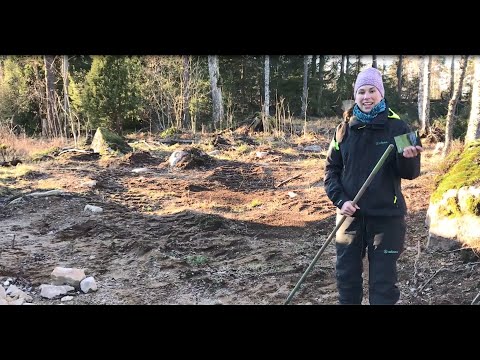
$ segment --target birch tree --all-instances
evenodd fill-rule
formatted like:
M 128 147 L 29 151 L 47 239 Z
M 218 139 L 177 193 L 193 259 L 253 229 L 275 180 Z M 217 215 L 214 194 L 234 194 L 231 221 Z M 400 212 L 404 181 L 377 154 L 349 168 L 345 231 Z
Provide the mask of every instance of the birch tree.
M 56 111 L 55 100 L 55 85 L 54 62 L 54 56 L 50 55 L 44 55 L 45 75 L 46 103 L 46 119 L 42 118 L 42 136 L 52 137 L 61 136 L 61 127 L 58 120 L 58 115 Z
M 474 74 L 472 86 L 472 101 L 470 115 L 465 140 L 465 146 L 472 142 L 480 138 L 480 57 L 475 55 L 474 60 Z
M 343 98 L 344 90 L 345 92 L 345 65 L 344 67 L 345 61 L 345 55 L 343 55 L 341 56 L 340 67 L 340 72 L 338 84 L 338 93 L 341 99 Z
M 453 97 L 454 89 L 454 81 L 455 65 L 454 61 L 456 56 L 452 55 L 451 67 L 450 72 L 450 97 Z
M 69 96 L 69 62 L 68 55 L 64 55 L 62 59 L 62 77 L 63 83 L 64 101 L 63 105 L 64 109 L 64 122 L 66 130 L 70 125 L 71 130 L 74 140 L 75 146 L 77 146 L 77 130 L 75 127 L 75 123 L 71 115 L 71 112 Z M 78 127 L 78 135 L 80 132 L 80 127 Z
M 219 74 L 218 57 L 217 55 L 208 55 L 208 65 L 212 96 L 213 108 L 213 121 L 215 129 L 221 128 L 222 121 L 224 116 L 224 112 L 222 99 L 221 82 L 219 82 L 220 76 Z
M 322 97 L 324 82 L 323 76 L 324 74 L 325 56 L 324 55 L 320 55 L 319 60 L 319 64 L 318 75 L 319 85 L 317 97 L 317 114 L 320 115 L 322 107 L 321 108 Z
M 430 111 L 430 92 L 431 68 L 432 56 L 424 56 L 420 58 L 419 86 L 418 99 L 418 108 L 419 120 L 421 124 L 420 134 L 423 135 L 430 133 L 430 125 L 429 121 Z
M 399 58 L 397 68 L 397 74 L 396 72 L 397 78 L 397 95 L 400 101 L 401 99 L 402 85 L 402 81 L 403 63 L 403 55 L 399 55 Z
M 463 82 L 465 75 L 467 64 L 468 56 L 465 55 L 460 58 L 460 74 L 459 79 L 457 84 L 454 88 L 452 97 L 449 102 L 446 123 L 445 142 L 442 154 L 443 158 L 447 155 L 450 149 L 453 136 L 452 134 L 455 121 L 455 114 L 458 101 L 461 95 Z
M 182 83 L 183 87 L 183 109 L 182 124 L 183 128 L 186 128 L 190 121 L 190 59 L 188 55 L 183 55 L 183 79 Z
M 307 107 L 308 97 L 308 68 L 309 56 L 305 54 L 304 58 L 304 62 L 303 83 L 302 102 L 302 106 L 301 111 L 302 117 L 306 118 Z
M 269 94 L 270 95 L 269 85 L 270 81 L 270 59 L 269 55 L 265 55 L 264 64 L 264 91 L 265 95 L 264 96 L 264 105 L 263 128 L 265 132 L 269 131 L 268 120 L 270 114 L 269 110 L 270 100 Z

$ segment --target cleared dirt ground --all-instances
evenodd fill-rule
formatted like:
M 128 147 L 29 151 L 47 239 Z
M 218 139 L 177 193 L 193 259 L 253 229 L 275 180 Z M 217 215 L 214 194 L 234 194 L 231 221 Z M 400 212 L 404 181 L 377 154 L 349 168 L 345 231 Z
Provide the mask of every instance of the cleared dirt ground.
M 323 189 L 323 169 L 329 137 L 317 136 L 315 140 L 324 150 L 316 153 L 302 151 L 296 144 L 283 144 L 281 148 L 253 142 L 243 152 L 229 152 L 226 146 L 215 147 L 221 151 L 207 164 L 186 169 L 171 169 L 165 161 L 171 151 L 138 152 L 121 158 L 99 159 L 68 152 L 53 159 L 29 165 L 35 168 L 19 178 L 4 178 L 2 185 L 16 188 L 0 196 L 0 279 L 3 283 L 8 278 L 31 295 L 35 304 L 57 304 L 61 301 L 40 298 L 38 285 L 50 282 L 49 277 L 55 266 L 83 268 L 88 276 L 94 276 L 99 287 L 98 292 L 86 294 L 77 293 L 70 304 L 282 304 L 334 227 L 335 212 Z M 422 158 L 422 176 L 412 181 L 402 181 L 408 206 L 406 247 L 399 261 L 400 304 L 470 304 L 480 288 L 479 257 L 469 249 L 441 253 L 428 251 L 425 218 L 438 160 L 428 147 Z M 334 271 L 335 255 L 332 241 L 293 299 L 292 304 L 335 304 L 337 300 Z M 20 194 L 61 188 L 65 195 L 35 198 L 27 196 L 23 202 L 8 204 Z M 87 204 L 103 207 L 103 213 L 97 214 L 82 211 Z M 269 151 L 267 156 L 258 159 L 256 151 Z M 148 172 L 136 173 L 131 170 L 146 167 Z M 85 183 L 95 179 L 96 185 L 90 188 Z

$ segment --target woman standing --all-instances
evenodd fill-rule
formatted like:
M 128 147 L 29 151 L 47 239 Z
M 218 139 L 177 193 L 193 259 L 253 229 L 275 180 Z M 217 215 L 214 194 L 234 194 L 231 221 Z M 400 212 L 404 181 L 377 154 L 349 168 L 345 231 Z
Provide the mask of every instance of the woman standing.
M 406 204 L 401 191 L 401 179 L 414 179 L 420 175 L 420 154 L 424 149 L 420 146 L 407 146 L 401 154 L 396 151 L 391 153 L 357 204 L 351 202 L 390 143 L 395 145 L 394 137 L 411 132 L 407 124 L 389 108 L 385 96 L 381 72 L 374 68 L 369 68 L 359 73 L 354 86 L 355 105 L 344 114 L 344 120 L 337 128 L 328 153 L 325 171 L 325 189 L 328 196 L 337 208 L 337 221 L 345 214 L 346 219 L 336 234 L 336 276 L 340 304 L 361 304 L 363 296 L 363 257 L 368 253 L 369 267 L 369 304 L 394 304 L 399 300 L 400 292 L 397 286 L 397 261 L 404 245 Z

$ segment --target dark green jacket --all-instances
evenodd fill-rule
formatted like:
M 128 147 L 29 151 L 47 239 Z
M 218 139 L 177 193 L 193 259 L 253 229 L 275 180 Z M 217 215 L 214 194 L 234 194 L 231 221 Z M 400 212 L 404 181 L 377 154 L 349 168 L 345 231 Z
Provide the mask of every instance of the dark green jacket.
M 379 114 L 372 122 L 367 124 L 359 121 L 353 115 L 348 122 L 343 123 L 338 126 L 328 152 L 326 163 L 324 184 L 327 195 L 336 207 L 341 208 L 345 201 L 353 200 L 360 189 L 389 144 L 395 145 L 394 137 L 411 131 L 408 125 L 386 106 L 387 110 Z M 361 208 L 355 212 L 355 216 L 363 215 L 370 216 L 395 216 L 406 215 L 406 205 L 404 197 L 401 191 L 401 178 L 414 179 L 420 175 L 420 155 L 414 158 L 404 158 L 395 147 L 357 204 Z

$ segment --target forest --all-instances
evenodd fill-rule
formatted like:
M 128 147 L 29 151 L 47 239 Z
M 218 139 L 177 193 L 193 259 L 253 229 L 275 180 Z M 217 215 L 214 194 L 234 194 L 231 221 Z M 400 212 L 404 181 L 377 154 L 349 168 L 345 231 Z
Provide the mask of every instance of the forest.
M 399 260 L 400 304 L 473 304 L 479 300 L 478 272 L 480 241 L 480 71 L 480 57 L 463 55 L 396 56 L 366 55 L 144 55 L 140 56 L 86 55 L 0 55 L 0 281 L 0 304 L 282 304 L 335 225 L 335 209 L 323 188 L 325 161 L 335 128 L 354 101 L 353 87 L 358 74 L 368 67 L 376 67 L 382 74 L 387 105 L 420 136 L 423 146 L 421 177 L 401 183 L 408 206 L 406 247 Z M 295 297 L 295 304 L 336 304 L 335 249 L 330 245 Z
M 106 126 L 119 131 L 161 131 L 173 128 L 197 131 L 205 127 L 209 130 L 231 128 L 244 120 L 265 115 L 274 126 L 279 119 L 282 125 L 291 118 L 334 117 L 341 115 L 344 102 L 353 99 L 352 88 L 354 80 L 361 69 L 369 65 L 377 66 L 377 57 L 361 56 L 210 56 L 184 56 L 4 56 L 0 61 L 0 104 L 1 124 L 19 133 L 52 137 L 67 137 L 79 136 L 99 126 Z M 448 104 L 453 94 L 455 76 L 460 76 L 460 57 L 450 56 L 417 57 L 413 56 L 384 56 L 378 62 L 384 78 L 389 105 L 406 120 L 412 122 L 418 120 L 423 93 L 427 93 L 431 108 L 426 115 L 441 126 L 447 116 Z M 468 118 L 473 86 L 473 60 L 471 56 L 462 76 L 463 89 L 460 93 L 456 115 L 466 130 L 465 118 Z M 462 125 L 458 123 L 455 135 L 461 137 Z M 417 71 L 425 63 L 427 73 Z

